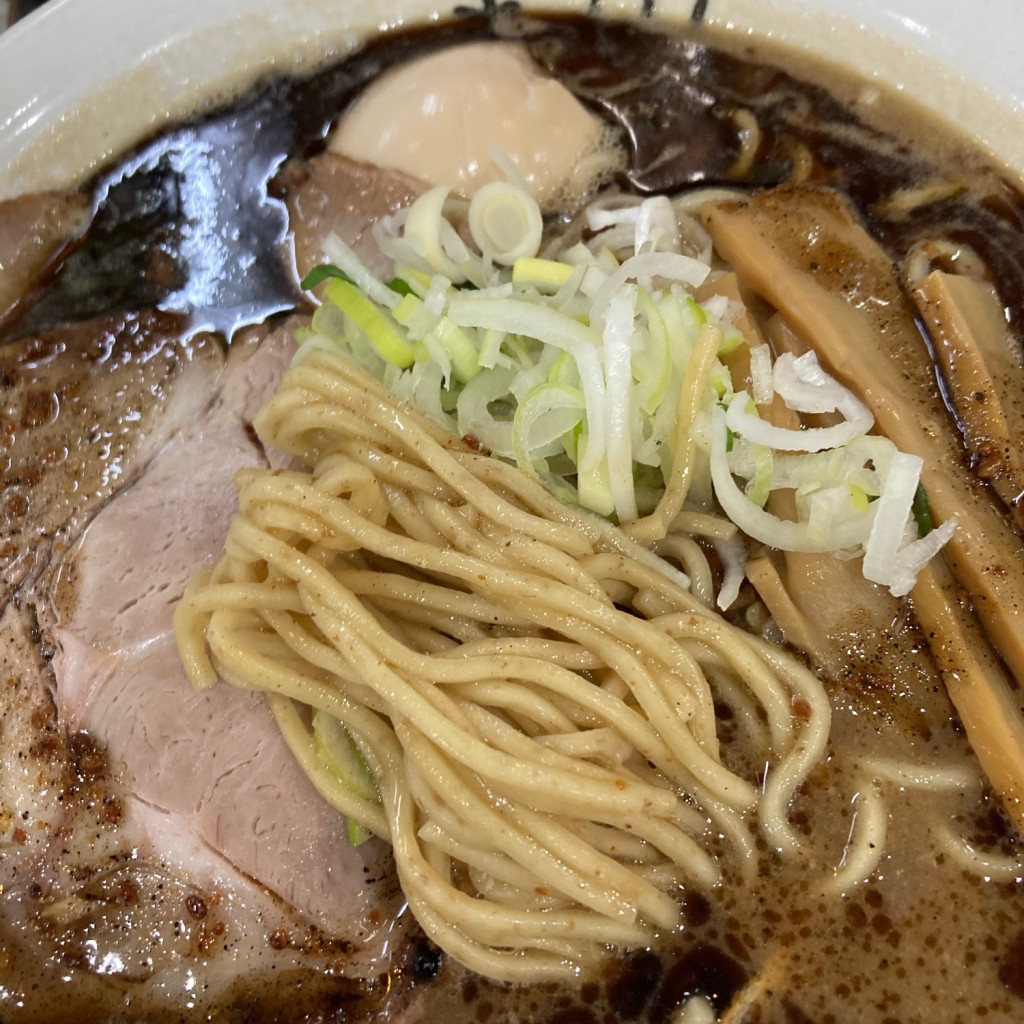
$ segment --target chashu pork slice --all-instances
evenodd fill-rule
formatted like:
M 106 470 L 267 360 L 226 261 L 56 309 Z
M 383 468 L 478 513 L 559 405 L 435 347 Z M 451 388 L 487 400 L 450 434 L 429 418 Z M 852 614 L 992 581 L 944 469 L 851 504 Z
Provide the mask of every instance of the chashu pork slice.
M 17 340 L 0 349 L 0 407 L 14 443 L 0 455 L 0 479 L 8 499 L 0 509 L 0 697 L 0 955 L 3 1008 L 20 1007 L 18 1021 L 177 1019 L 185 1002 L 203 1014 L 238 1020 L 361 1019 L 416 1017 L 422 983 L 433 975 L 394 878 L 389 849 L 375 841 L 353 850 L 339 821 L 296 767 L 261 699 L 223 684 L 198 695 L 181 671 L 171 631 L 171 611 L 188 578 L 218 557 L 235 503 L 232 472 L 268 460 L 249 426 L 254 411 L 275 386 L 293 347 L 286 333 L 260 344 L 265 328 L 225 350 L 215 337 L 192 334 L 170 313 L 123 313 Z M 387 172 L 346 168 L 333 157 L 305 179 L 304 203 L 291 202 L 292 228 L 311 247 L 332 228 L 366 252 L 371 219 L 412 198 Z
M 323 241 L 332 232 L 347 243 L 371 270 L 386 277 L 391 271 L 390 261 L 380 253 L 372 232 L 373 223 L 380 218 L 412 204 L 429 186 L 401 172 L 382 168 L 329 151 L 307 160 L 293 160 L 285 166 L 275 183 L 287 205 L 296 266 L 301 279 L 314 267 L 324 262 Z
M 0 344 L 0 510 L 0 610 L 20 592 L 23 596 L 60 566 L 61 557 L 91 518 L 114 493 L 134 482 L 159 449 L 210 402 L 219 389 L 224 360 L 222 345 L 210 334 L 191 332 L 185 316 L 148 310 L 108 315 Z
M 383 962 L 400 916 L 400 898 L 381 843 L 350 846 L 341 817 L 319 796 L 293 758 L 261 696 L 223 684 L 198 692 L 191 687 L 180 665 L 172 627 L 173 610 L 191 576 L 216 561 L 237 499 L 231 480 L 235 469 L 266 464 L 266 455 L 251 429 L 251 418 L 274 389 L 294 348 L 289 332 L 281 330 L 251 352 L 233 349 L 217 399 L 157 454 L 141 479 L 106 505 L 89 526 L 67 565 L 53 603 L 59 620 L 52 634 L 58 651 L 53 661 L 60 713 L 70 728 L 83 730 L 103 744 L 123 769 L 132 797 L 146 807 L 163 836 L 162 855 L 186 870 L 196 867 L 196 847 L 204 850 L 204 872 L 228 876 L 237 871 L 278 895 L 325 935 L 347 943 L 347 968 L 358 973 Z

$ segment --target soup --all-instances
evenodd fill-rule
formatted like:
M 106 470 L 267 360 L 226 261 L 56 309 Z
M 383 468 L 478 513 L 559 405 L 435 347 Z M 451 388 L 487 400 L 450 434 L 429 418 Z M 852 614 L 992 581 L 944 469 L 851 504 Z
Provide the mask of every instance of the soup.
M 153 633 L 154 608 L 166 619 L 196 561 L 219 554 L 226 523 L 212 511 L 234 500 L 223 466 L 280 465 L 247 425 L 291 358 L 275 321 L 310 308 L 281 249 L 303 189 L 316 186 L 327 126 L 380 70 L 461 42 L 510 37 L 625 138 L 626 169 L 607 166 L 593 187 L 623 196 L 678 193 L 709 186 L 760 192 L 750 207 L 707 192 L 706 227 L 734 265 L 777 354 L 813 330 L 814 318 L 771 284 L 797 270 L 871 318 L 884 342 L 903 345 L 927 319 L 931 346 L 900 349 L 896 368 L 923 419 L 941 414 L 957 477 L 1006 534 L 1004 563 L 981 561 L 982 573 L 1012 580 L 1021 548 L 1007 455 L 963 405 L 964 394 L 1019 416 L 1019 377 L 966 388 L 942 358 L 951 291 L 994 283 L 1012 332 L 1020 319 L 1019 195 L 1012 183 L 952 135 L 935 147 L 930 123 L 869 87 L 808 64 L 805 82 L 777 69 L 778 55 L 743 50 L 727 38 L 686 37 L 598 20 L 473 19 L 376 41 L 343 65 L 298 82 L 278 81 L 195 123 L 165 132 L 88 187 L 99 206 L 91 216 L 73 196 L 45 213 L 58 223 L 89 221 L 5 320 L 4 385 L 16 395 L 6 484 L 5 641 L 14 759 L 33 767 L 12 789 L 4 893 L 4 1019 L 353 1019 L 436 1013 L 455 1020 L 811 1020 L 1018 1019 L 1022 939 L 1014 910 L 1019 878 L 1011 783 L 999 775 L 986 784 L 943 683 L 960 653 L 930 648 L 922 597 L 897 601 L 873 586 L 873 608 L 845 600 L 813 554 L 782 565 L 783 578 L 806 585 L 804 611 L 786 621 L 768 582 L 749 580 L 727 617 L 753 634 L 788 639 L 827 687 L 833 712 L 829 745 L 787 810 L 805 852 L 789 857 L 761 830 L 749 829 L 749 856 L 723 859 L 720 883 L 672 885 L 681 920 L 635 948 L 614 950 L 568 981 L 517 985 L 472 973 L 422 935 L 396 889 L 386 847 L 348 845 L 340 819 L 275 747 L 263 762 L 235 749 L 237 723 L 265 711 L 259 698 L 218 684 L 194 704 L 179 691 L 147 695 L 139 712 L 129 697 L 167 671 L 169 620 Z M 924 290 L 917 308 L 872 288 L 878 263 L 839 232 L 835 193 L 903 269 L 908 292 Z M 735 701 L 716 694 L 716 736 L 749 781 L 766 784 Z M 264 826 L 242 818 L 243 842 L 229 847 L 233 812 L 246 792 L 262 793 Z M 338 894 L 324 861 L 369 882 L 338 911 L 324 904 Z M 743 259 L 767 233 L 777 265 L 764 282 Z M 586 195 L 548 217 L 548 234 L 574 231 Z M 884 853 L 858 878 L 842 868 L 878 840 Z M 173 750 L 183 749 L 197 790 L 180 803 L 176 790 L 189 788 Z M 1009 664 L 1013 657 L 976 590 L 974 600 Z M 397 183 L 380 213 L 411 202 Z M 704 542 L 716 590 L 725 566 Z M 907 118 L 931 145 L 905 143 Z M 110 616 L 108 588 L 129 581 Z M 204 773 L 240 782 L 205 788 Z M 831 587 L 836 604 L 813 607 Z M 1019 372 L 1019 342 L 1006 355 Z M 307 815 L 296 829 L 290 802 Z M 937 365 L 945 388 L 932 395 Z

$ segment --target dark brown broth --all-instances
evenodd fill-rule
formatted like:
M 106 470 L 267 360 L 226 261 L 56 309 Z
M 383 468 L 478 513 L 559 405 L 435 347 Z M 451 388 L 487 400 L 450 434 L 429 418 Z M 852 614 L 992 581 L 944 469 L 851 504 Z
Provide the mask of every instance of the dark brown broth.
M 771 185 L 786 179 L 792 171 L 794 144 L 807 146 L 815 155 L 814 178 L 848 194 L 870 228 L 899 260 L 917 239 L 940 236 L 970 245 L 983 257 L 1016 324 L 1024 315 L 1024 261 L 1020 257 L 1024 199 L 1014 184 L 975 157 L 954 173 L 975 179 L 975 192 L 923 207 L 910 219 L 890 220 L 878 209 L 885 198 L 935 172 L 926 152 L 863 122 L 828 89 L 799 80 L 777 67 L 712 46 L 696 29 L 691 38 L 650 32 L 644 26 L 591 19 L 467 19 L 461 23 L 381 37 L 348 61 L 304 79 L 278 79 L 191 124 L 165 132 L 98 176 L 90 187 L 97 210 L 90 229 L 16 326 L 18 334 L 118 310 L 154 306 L 190 314 L 198 326 L 231 333 L 238 327 L 303 303 L 286 256 L 287 214 L 273 195 L 273 176 L 287 157 L 314 155 L 339 113 L 368 82 L 391 66 L 458 41 L 521 35 L 534 56 L 598 113 L 623 127 L 634 156 L 621 184 L 646 192 L 676 192 L 699 184 Z M 740 145 L 733 114 L 738 110 L 754 111 L 765 137 L 751 168 L 739 177 L 730 172 Z
M 983 256 L 1016 325 L 1024 322 L 1024 199 L 1008 178 L 953 142 L 931 153 L 860 119 L 828 89 L 798 80 L 752 53 L 730 53 L 699 33 L 687 38 L 594 19 L 467 21 L 382 39 L 342 65 L 306 79 L 271 81 L 233 105 L 160 135 L 92 183 L 98 209 L 93 226 L 17 324 L 16 335 L 121 309 L 164 306 L 224 332 L 303 303 L 287 258 L 284 211 L 273 197 L 273 176 L 287 157 L 315 154 L 338 111 L 369 81 L 390 65 L 459 40 L 514 34 L 589 105 L 624 128 L 636 157 L 619 184 L 647 192 L 718 182 L 758 188 L 787 178 L 800 144 L 814 152 L 812 177 L 845 191 L 897 261 L 918 238 L 941 237 L 967 242 Z M 893 852 L 878 880 L 842 899 L 816 897 L 810 882 L 841 846 L 851 820 L 849 776 L 842 762 L 856 750 L 900 751 L 926 760 L 963 759 L 967 748 L 934 673 L 913 671 L 883 683 L 852 644 L 848 688 L 837 690 L 833 759 L 813 775 L 795 811 L 820 859 L 807 871 L 766 858 L 756 887 L 732 877 L 713 901 L 692 893 L 685 897 L 684 927 L 655 948 L 618 957 L 576 987 L 544 986 L 523 991 L 483 981 L 445 963 L 434 981 L 430 1015 L 445 1021 L 536 1021 L 548 1024 L 667 1023 L 687 997 L 701 993 L 719 1010 L 773 961 L 781 964 L 759 1021 L 884 1022 L 993 1020 L 1008 1024 L 1024 1019 L 1022 903 L 1018 887 L 970 880 L 933 855 L 913 798 L 894 798 Z M 376 1007 L 307 977 L 241 994 L 219 1010 L 222 1020 L 362 1019 Z M 969 194 L 929 206 L 904 221 L 886 219 L 880 204 L 891 193 L 940 174 L 970 179 Z M 987 796 L 980 807 L 955 797 L 940 801 L 937 812 L 965 821 L 979 842 L 1011 846 L 1000 812 Z M 751 109 L 764 130 L 764 142 L 751 169 L 738 180 L 730 174 L 739 146 L 733 111 Z M 898 108 L 890 97 L 879 112 L 896 124 Z M 427 951 L 424 984 L 437 967 Z M 218 259 L 225 269 L 212 279 L 206 271 Z M 89 997 L 102 985 L 90 978 Z

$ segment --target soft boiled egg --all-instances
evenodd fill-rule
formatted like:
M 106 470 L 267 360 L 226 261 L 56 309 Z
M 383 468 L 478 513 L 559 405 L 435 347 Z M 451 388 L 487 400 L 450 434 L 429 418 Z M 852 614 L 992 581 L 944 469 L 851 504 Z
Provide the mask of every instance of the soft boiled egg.
M 345 114 L 330 141 L 330 148 L 351 158 L 397 169 L 434 185 L 445 184 L 467 199 L 484 185 L 508 177 L 500 164 L 510 159 L 542 207 L 579 194 L 614 167 L 622 156 L 606 128 L 560 83 L 542 73 L 521 44 L 503 42 L 479 42 L 450 48 L 393 69 L 368 87 Z

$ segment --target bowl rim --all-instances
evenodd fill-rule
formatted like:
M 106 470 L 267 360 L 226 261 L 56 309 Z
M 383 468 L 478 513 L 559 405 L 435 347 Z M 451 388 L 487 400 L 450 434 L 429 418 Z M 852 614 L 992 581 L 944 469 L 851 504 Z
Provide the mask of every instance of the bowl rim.
M 336 0 L 328 6 L 313 0 L 182 0 L 170 6 L 154 0 L 104 0 L 104 17 L 96 18 L 92 0 L 53 0 L 0 36 L 0 200 L 29 190 L 70 186 L 171 119 L 190 113 L 212 95 L 227 96 L 272 69 L 307 69 L 353 49 L 368 34 L 418 22 L 438 22 L 451 13 L 455 2 L 441 6 L 434 0 Z M 605 17 L 643 17 L 652 10 L 656 21 L 687 19 L 699 8 L 709 26 L 785 44 L 831 58 L 875 83 L 888 85 L 966 129 L 1008 168 L 1024 169 L 1024 73 L 1012 48 L 1024 26 L 1024 7 L 1013 0 L 991 0 L 968 6 L 957 0 L 860 0 L 852 17 L 848 0 L 603 0 L 595 9 L 589 0 L 527 1 L 523 10 L 595 11 Z M 495 0 L 475 0 L 476 9 L 495 7 Z

